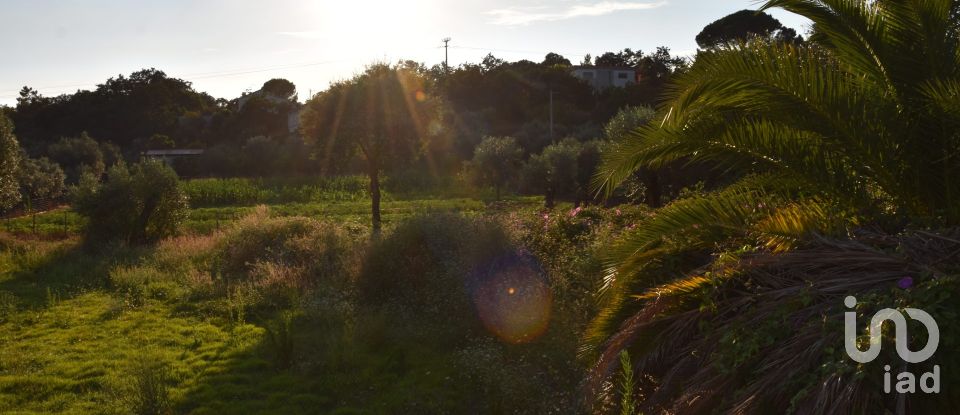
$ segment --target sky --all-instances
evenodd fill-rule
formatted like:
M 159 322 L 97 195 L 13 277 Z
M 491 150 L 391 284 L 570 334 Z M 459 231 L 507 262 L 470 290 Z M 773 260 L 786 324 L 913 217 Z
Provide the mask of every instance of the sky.
M 674 53 L 686 55 L 696 51 L 695 35 L 707 24 L 735 11 L 758 8 L 756 0 L 393 0 L 268 0 L 21 0 L 0 0 L 0 55 L 0 105 L 14 105 L 19 90 L 26 84 L 47 97 L 92 88 L 106 79 L 145 68 L 156 68 L 174 77 L 191 81 L 195 89 L 227 100 L 257 89 L 268 79 L 280 77 L 296 83 L 301 99 L 328 87 L 330 82 L 351 77 L 370 63 L 411 59 L 431 65 L 444 61 L 443 38 L 451 38 L 449 52 L 450 65 L 479 61 L 488 53 L 509 61 L 527 59 L 540 62 L 547 52 L 558 52 L 577 64 L 585 54 L 597 55 L 626 48 L 653 52 L 657 46 L 669 46 Z M 770 13 L 787 26 L 805 34 L 809 23 L 803 18 L 776 9 Z

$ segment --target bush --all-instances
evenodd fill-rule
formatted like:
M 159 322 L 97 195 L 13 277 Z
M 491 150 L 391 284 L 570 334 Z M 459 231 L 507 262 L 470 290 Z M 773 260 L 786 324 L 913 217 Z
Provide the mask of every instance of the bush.
M 127 397 L 133 413 L 139 415 L 161 415 L 171 413 L 171 402 L 168 385 L 171 377 L 169 367 L 146 356 L 141 356 L 134 364 L 132 371 L 133 382 L 131 390 Z
M 18 143 L 13 133 L 13 125 L 4 115 L 0 114 L 0 210 L 4 210 L 12 207 L 20 200 L 20 194 L 16 177 L 20 152 Z
M 432 214 L 414 217 L 400 224 L 387 236 L 373 245 L 365 259 L 356 285 L 360 305 L 385 311 L 396 323 L 413 323 L 427 335 L 436 334 L 449 339 L 461 339 L 478 331 L 479 325 L 471 293 L 472 279 L 478 276 L 477 270 L 483 265 L 492 263 L 497 257 L 514 253 L 510 240 L 502 228 L 496 223 L 481 219 L 472 219 L 453 214 Z
M 24 157 L 22 160 L 18 173 L 18 178 L 21 194 L 34 200 L 60 197 L 64 192 L 64 187 L 65 175 L 60 166 L 45 157 L 37 159 L 28 158 Z
M 215 248 L 214 271 L 224 282 L 249 289 L 248 297 L 266 301 L 273 306 L 287 305 L 306 291 L 322 284 L 331 289 L 345 289 L 350 276 L 354 274 L 355 260 L 358 247 L 344 229 L 337 226 L 305 218 L 271 218 L 266 207 L 258 207 L 254 213 L 242 219 L 224 235 Z
M 122 163 L 111 168 L 104 183 L 100 184 L 92 174 L 85 174 L 80 183 L 73 191 L 72 197 L 75 210 L 89 219 L 86 236 L 90 242 L 103 242 L 114 241 L 127 244 L 140 244 L 152 242 L 175 234 L 188 214 L 188 204 L 186 195 L 181 189 L 176 173 L 169 167 L 159 161 L 146 161 L 128 168 Z

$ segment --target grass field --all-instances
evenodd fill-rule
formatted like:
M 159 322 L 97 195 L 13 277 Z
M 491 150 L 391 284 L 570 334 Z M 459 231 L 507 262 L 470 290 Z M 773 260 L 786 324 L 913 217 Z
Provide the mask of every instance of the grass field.
M 369 202 L 363 199 L 330 197 L 315 201 L 199 207 L 192 209 L 182 236 L 149 247 L 85 250 L 79 236 L 84 220 L 66 209 L 49 212 L 32 217 L 13 219 L 4 224 L 0 247 L 0 413 L 138 413 L 503 413 L 507 412 L 570 413 L 579 401 L 575 391 L 584 367 L 575 358 L 579 334 L 592 303 L 585 293 L 594 288 L 597 265 L 592 258 L 598 245 L 629 219 L 598 208 L 573 218 L 569 204 L 543 212 L 540 197 L 512 197 L 498 203 L 460 196 L 389 197 L 383 204 L 386 238 L 409 218 L 448 215 L 503 224 L 519 250 L 535 253 L 552 290 L 549 328 L 534 341 L 518 344 L 498 338 L 475 322 L 461 322 L 469 334 L 444 337 L 450 323 L 397 319 L 394 312 L 356 302 L 355 281 L 369 263 Z M 453 227 L 448 238 L 468 240 L 470 230 Z M 296 273 L 322 282 L 297 286 Z M 335 235 L 338 257 L 329 256 L 329 235 Z M 400 310 L 422 306 L 399 298 Z M 406 278 L 403 269 L 385 278 Z M 253 251 L 241 247 L 253 237 Z

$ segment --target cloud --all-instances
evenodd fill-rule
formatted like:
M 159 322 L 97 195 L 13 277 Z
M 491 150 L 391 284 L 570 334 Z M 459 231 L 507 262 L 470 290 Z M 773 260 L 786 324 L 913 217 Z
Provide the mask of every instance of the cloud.
M 303 39 L 319 39 L 323 37 L 322 33 L 317 31 L 283 31 L 281 32 L 276 32 L 277 35 L 292 37 Z
M 542 7 L 514 7 L 492 10 L 485 13 L 494 17 L 492 23 L 499 25 L 528 25 L 535 22 L 554 21 L 583 17 L 601 16 L 620 11 L 639 10 L 647 10 L 661 7 L 667 4 L 667 1 L 649 2 L 625 1 L 602 1 L 600 2 L 574 4 L 561 9 Z

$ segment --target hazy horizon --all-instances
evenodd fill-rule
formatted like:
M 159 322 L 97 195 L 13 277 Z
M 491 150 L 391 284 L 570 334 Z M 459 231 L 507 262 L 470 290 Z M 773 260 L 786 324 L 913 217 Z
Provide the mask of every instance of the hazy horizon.
M 159 4 L 143 1 L 45 1 L 5 4 L 6 25 L 0 28 L 0 35 L 17 41 L 8 46 L 10 59 L 0 66 L 0 105 L 15 105 L 19 90 L 28 85 L 47 97 L 92 88 L 109 78 L 152 67 L 193 83 L 194 88 L 219 98 L 233 98 L 258 88 L 268 79 L 280 77 L 296 83 L 301 99 L 328 86 L 331 81 L 349 77 L 371 62 L 410 59 L 433 65 L 443 61 L 442 37 L 450 37 L 450 65 L 480 61 L 488 52 L 510 61 L 525 59 L 540 61 L 547 52 L 557 52 L 577 63 L 585 56 L 629 48 L 650 51 L 664 45 L 680 56 L 695 53 L 695 37 L 703 26 L 736 10 L 759 7 L 755 0 L 710 1 L 706 0 L 638 1 L 467 1 L 454 4 L 432 0 L 400 2 L 356 1 L 348 2 L 280 0 L 267 7 L 255 1 L 212 0 L 195 3 L 179 0 Z M 805 32 L 805 19 L 776 9 L 770 13 L 787 26 Z

